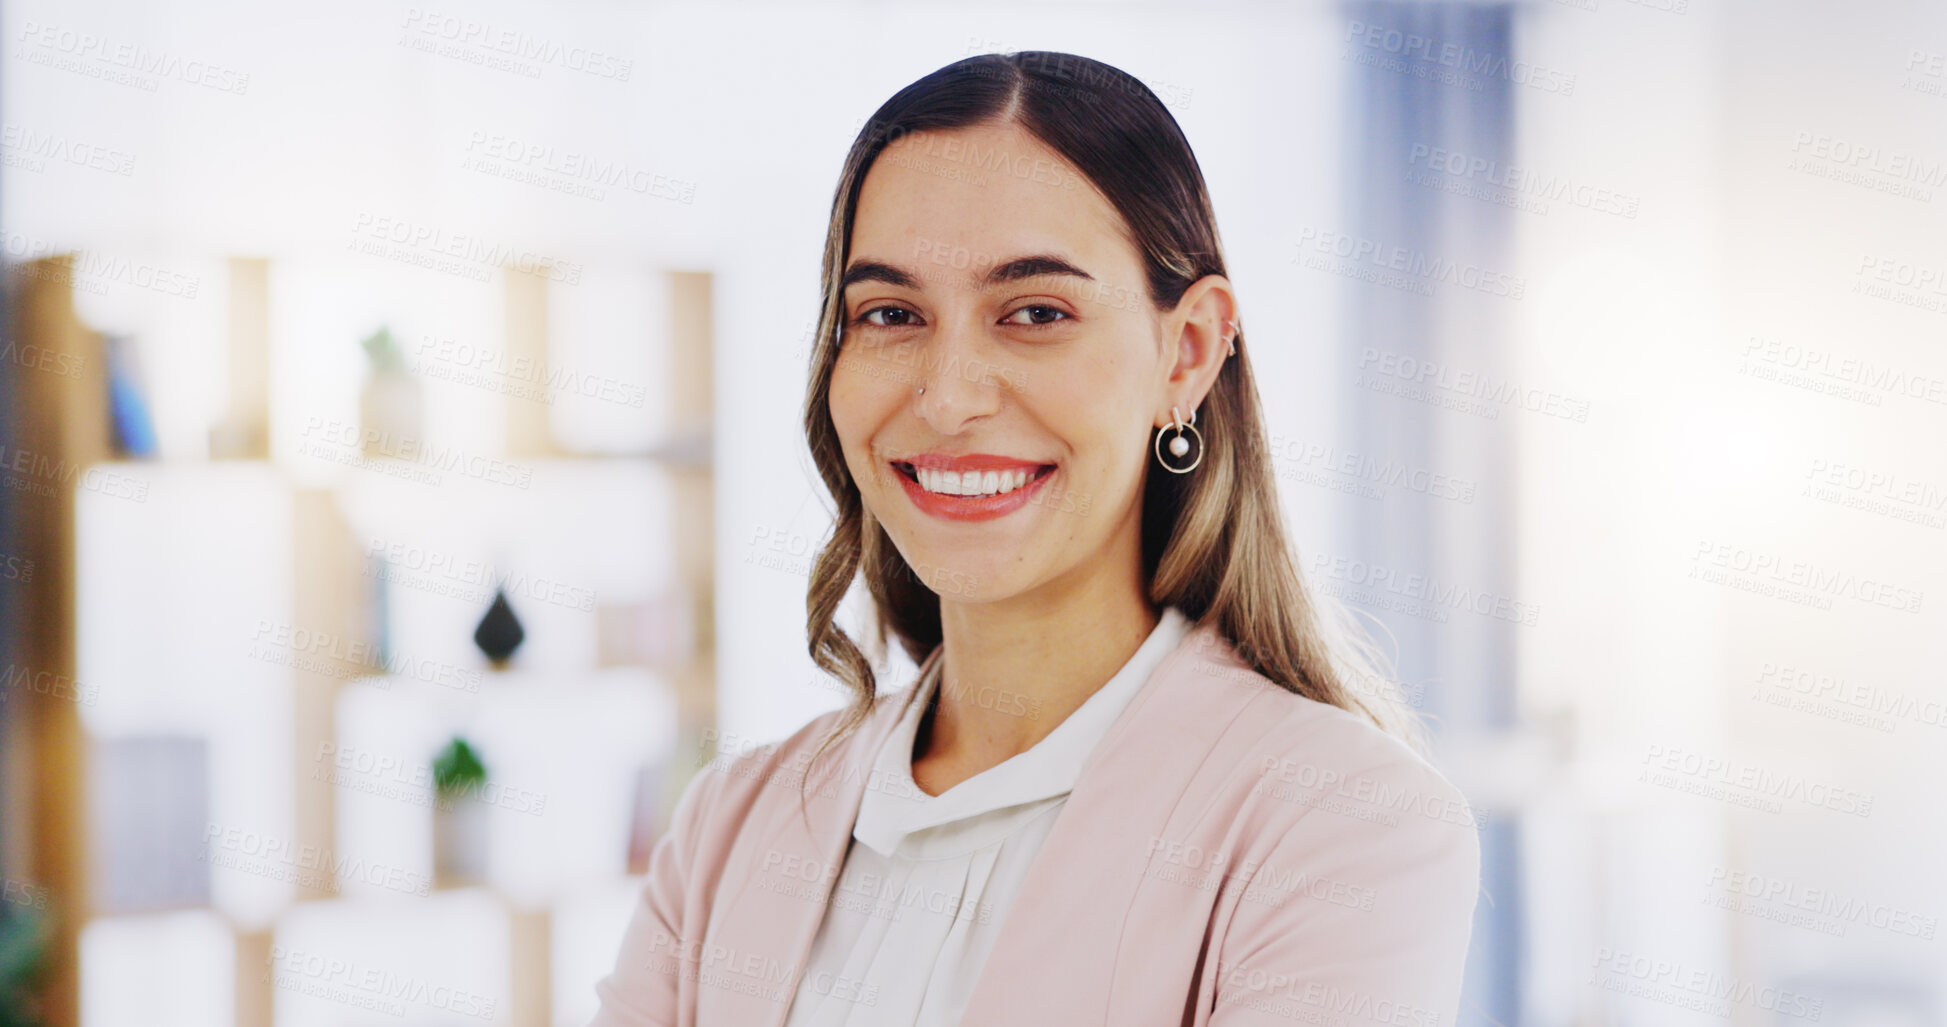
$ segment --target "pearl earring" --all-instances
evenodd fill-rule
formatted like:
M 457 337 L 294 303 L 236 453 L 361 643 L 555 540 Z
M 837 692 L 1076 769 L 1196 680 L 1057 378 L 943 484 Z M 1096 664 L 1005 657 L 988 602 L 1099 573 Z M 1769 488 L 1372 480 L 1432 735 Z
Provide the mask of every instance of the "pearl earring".
M 1194 408 L 1189 422 L 1183 422 L 1178 407 L 1172 406 L 1172 423 L 1157 433 L 1154 445 L 1156 458 L 1164 468 L 1174 473 L 1188 473 L 1199 465 L 1203 457 L 1203 444 L 1200 433 L 1194 426 L 1195 413 Z M 1180 467 L 1174 466 L 1163 457 L 1161 449 L 1164 432 L 1174 431 L 1175 435 L 1168 444 L 1171 454 L 1180 460 L 1191 450 L 1191 442 L 1184 436 L 1186 431 L 1196 439 L 1196 457 L 1188 466 Z

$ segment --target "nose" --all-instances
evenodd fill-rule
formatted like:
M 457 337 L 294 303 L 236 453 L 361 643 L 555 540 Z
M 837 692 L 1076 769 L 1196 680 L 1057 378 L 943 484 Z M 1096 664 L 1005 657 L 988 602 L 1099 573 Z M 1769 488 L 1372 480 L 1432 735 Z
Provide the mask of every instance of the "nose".
M 937 328 L 927 341 L 918 370 L 914 401 L 916 414 L 942 435 L 960 434 L 970 422 L 999 410 L 1008 376 L 987 358 L 992 351 L 977 315 L 952 318 Z

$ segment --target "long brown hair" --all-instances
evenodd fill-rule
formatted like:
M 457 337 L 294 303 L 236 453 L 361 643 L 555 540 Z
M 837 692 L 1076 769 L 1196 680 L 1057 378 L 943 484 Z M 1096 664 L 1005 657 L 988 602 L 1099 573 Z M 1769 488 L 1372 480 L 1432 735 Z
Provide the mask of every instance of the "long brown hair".
M 1150 299 L 1159 311 L 1171 311 L 1189 286 L 1204 276 L 1227 274 L 1205 181 L 1185 135 L 1159 99 L 1135 77 L 1100 62 L 1067 53 L 1030 51 L 969 57 L 930 73 L 894 94 L 862 128 L 847 154 L 835 194 L 822 263 L 822 304 L 803 411 L 807 445 L 836 507 L 835 532 L 816 557 L 806 596 L 809 651 L 818 666 L 847 684 L 855 699 L 818 753 L 865 721 L 878 695 L 872 661 L 833 618 L 861 567 L 876 616 L 875 651 L 882 656 L 890 634 L 917 664 L 942 642 L 939 596 L 911 569 L 868 509 L 848 469 L 827 403 L 844 307 L 840 285 L 865 174 L 888 144 L 907 134 L 1012 120 L 1072 163 L 1117 209 L 1139 248 Z M 1303 584 L 1286 537 L 1247 347 L 1240 332 L 1196 419 L 1206 447 L 1200 467 L 1190 474 L 1147 473 L 1141 514 L 1143 571 L 1153 605 L 1175 607 L 1196 624 L 1214 624 L 1248 667 L 1296 694 L 1356 712 L 1422 749 L 1419 721 L 1403 706 L 1380 651 L 1335 602 L 1321 611 Z M 1327 619 L 1338 637 L 1327 639 Z

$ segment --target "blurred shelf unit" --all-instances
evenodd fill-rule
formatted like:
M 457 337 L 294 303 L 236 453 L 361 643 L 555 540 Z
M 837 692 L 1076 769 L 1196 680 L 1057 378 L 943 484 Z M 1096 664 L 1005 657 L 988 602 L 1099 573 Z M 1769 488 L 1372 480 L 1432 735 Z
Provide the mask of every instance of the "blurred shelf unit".
M 712 753 L 697 750 L 715 720 L 709 274 L 671 271 L 657 285 L 670 299 L 664 336 L 612 345 L 666 346 L 671 373 L 651 402 L 666 419 L 659 442 L 629 455 L 576 453 L 555 438 L 546 405 L 507 395 L 504 456 L 524 470 L 520 486 L 490 476 L 418 474 L 412 455 L 358 453 L 305 468 L 275 445 L 272 267 L 261 259 L 230 262 L 228 408 L 209 431 L 213 460 L 116 458 L 100 337 L 76 316 L 64 257 L 11 268 L 16 337 L 77 358 L 81 376 L 27 374 L 19 398 L 31 431 L 13 444 L 78 472 L 47 475 L 48 494 L 24 498 L 37 576 L 22 662 L 73 685 L 30 693 L 7 715 L 9 769 L 8 874 L 45 891 L 56 916 L 46 1013 L 53 1024 L 236 1025 L 440 1022 L 534 1025 L 584 1023 L 634 902 L 648 852 L 686 781 Z M 506 349 L 547 365 L 549 284 L 541 274 L 503 274 Z M 474 633 L 497 600 L 519 625 L 512 656 L 494 660 Z

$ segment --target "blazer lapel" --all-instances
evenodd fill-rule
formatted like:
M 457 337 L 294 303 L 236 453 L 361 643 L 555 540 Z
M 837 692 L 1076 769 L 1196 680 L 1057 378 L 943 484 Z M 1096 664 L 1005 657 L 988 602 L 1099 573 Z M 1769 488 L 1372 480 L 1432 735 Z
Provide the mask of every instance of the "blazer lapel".
M 806 795 L 802 811 L 798 802 L 803 766 L 781 764 L 760 787 L 785 793 L 785 802 L 756 802 L 752 816 L 768 809 L 768 819 L 743 833 L 721 883 L 723 904 L 713 911 L 701 958 L 696 1021 L 782 1027 L 846 855 L 854 825 L 879 748 L 899 720 L 913 689 L 882 697 L 857 731 L 821 756 L 804 784 Z M 939 654 L 938 648 L 921 665 L 921 673 Z M 816 739 L 803 749 L 807 756 L 817 743 Z
M 1214 626 L 1198 626 L 1154 671 L 1151 679 L 1095 749 L 1004 917 L 1001 933 L 980 974 L 963 1022 L 968 1025 L 1012 1025 L 1024 1023 L 1101 1024 L 1109 1022 L 1114 979 L 1144 972 L 1121 953 L 1124 929 L 1143 885 L 1154 842 L 1183 833 L 1171 830 L 1173 819 L 1197 816 L 1190 789 L 1198 771 L 1224 734 L 1233 729 L 1255 690 L 1242 685 L 1249 677 Z M 1169 957 L 1187 980 L 1200 947 L 1200 935 L 1189 933 L 1179 940 L 1188 948 Z M 1142 939 L 1145 950 L 1154 942 L 1160 951 L 1177 947 L 1171 939 Z M 1166 1011 L 1143 1010 L 1144 1019 Z

